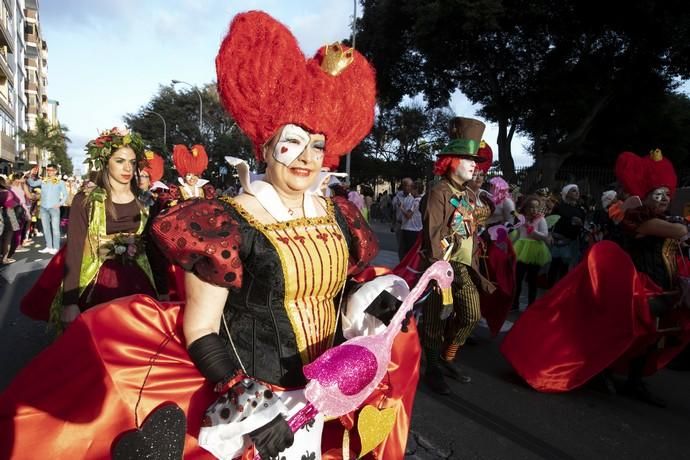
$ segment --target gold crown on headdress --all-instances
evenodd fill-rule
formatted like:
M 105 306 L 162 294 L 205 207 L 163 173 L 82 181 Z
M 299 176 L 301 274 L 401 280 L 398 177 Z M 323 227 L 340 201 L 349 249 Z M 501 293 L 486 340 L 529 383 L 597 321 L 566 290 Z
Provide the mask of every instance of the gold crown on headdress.
M 321 63 L 321 69 L 332 76 L 337 76 L 354 61 L 354 51 L 350 48 L 345 50 L 342 44 L 337 42 L 326 46 L 323 59 Z
M 150 150 L 146 150 L 145 153 L 145 158 L 148 160 L 153 160 L 154 158 L 154 152 Z
M 654 161 L 661 161 L 663 158 L 662 152 L 659 148 L 653 149 L 655 150 L 650 151 L 650 158 Z
M 191 150 L 192 156 L 196 158 L 197 157 L 199 153 L 197 148 L 195 147 L 194 146 Z

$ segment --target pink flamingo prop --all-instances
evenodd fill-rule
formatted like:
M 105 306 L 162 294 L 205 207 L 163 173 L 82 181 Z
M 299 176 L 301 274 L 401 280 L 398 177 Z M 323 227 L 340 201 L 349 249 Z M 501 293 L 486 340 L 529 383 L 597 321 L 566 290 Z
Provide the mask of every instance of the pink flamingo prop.
M 328 350 L 311 363 L 304 366 L 304 375 L 310 380 L 306 386 L 305 393 L 308 404 L 288 420 L 289 427 L 295 432 L 314 417 L 319 412 L 329 417 L 338 417 L 353 411 L 361 405 L 383 379 L 390 361 L 392 344 L 401 327 L 405 317 L 425 290 L 431 280 L 436 280 L 442 291 L 443 305 L 452 304 L 451 285 L 453 278 L 453 271 L 449 263 L 444 261 L 437 261 L 424 272 L 416 285 L 405 299 L 385 330 L 375 335 L 354 337 L 335 347 Z M 254 459 L 259 460 L 258 454 Z

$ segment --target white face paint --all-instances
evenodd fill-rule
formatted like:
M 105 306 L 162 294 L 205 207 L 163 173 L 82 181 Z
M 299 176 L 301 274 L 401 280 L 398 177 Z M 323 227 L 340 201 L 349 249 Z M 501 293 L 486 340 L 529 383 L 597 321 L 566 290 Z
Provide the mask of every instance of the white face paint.
M 670 200 L 670 190 L 666 187 L 662 187 L 655 189 L 647 195 L 645 202 L 646 205 L 651 209 L 658 212 L 665 212 L 669 206 Z
M 474 160 L 466 158 L 460 158 L 460 161 L 457 168 L 456 167 L 455 175 L 460 178 L 463 182 L 467 182 L 473 178 L 474 172 L 476 166 L 476 162 Z
M 296 125 L 289 124 L 285 125 L 275 146 L 273 154 L 274 159 L 286 166 L 288 166 L 302 154 L 308 146 L 310 141 L 310 135 L 307 131 Z M 319 155 L 323 156 L 322 151 Z

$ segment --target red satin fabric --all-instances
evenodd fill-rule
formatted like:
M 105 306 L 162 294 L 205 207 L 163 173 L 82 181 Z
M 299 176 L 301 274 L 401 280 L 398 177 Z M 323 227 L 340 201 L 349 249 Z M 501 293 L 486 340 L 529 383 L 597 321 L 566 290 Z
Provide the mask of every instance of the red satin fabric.
M 83 295 L 78 304 L 83 310 L 92 306 L 137 293 L 152 296 L 157 296 L 155 291 L 144 271 L 136 265 L 125 265 L 113 260 L 106 260 L 99 270 L 95 281 L 95 285 L 89 296 L 87 304 Z M 49 319 L 51 305 L 60 288 L 64 276 L 66 256 L 65 256 L 66 246 L 63 246 L 51 260 L 36 282 L 20 302 L 20 308 L 23 313 L 35 320 L 48 321 Z
M 64 267 L 66 255 L 66 246 L 63 245 L 61 249 L 53 256 L 36 282 L 20 301 L 20 311 L 34 320 L 49 321 L 49 313 L 51 304 L 58 292 L 64 276 Z
M 397 407 L 397 416 L 391 432 L 384 441 L 373 451 L 361 458 L 368 459 L 395 460 L 403 460 L 411 421 L 415 394 L 419 378 L 419 371 L 421 351 L 416 323 L 413 319 L 409 325 L 407 333 L 399 333 L 394 341 L 391 353 L 391 362 L 388 367 L 388 372 L 379 386 L 365 402 L 362 407 L 372 405 L 380 409 Z M 322 460 L 343 460 L 342 449 L 344 428 L 343 423 L 350 428 L 350 458 L 358 458 L 361 448 L 359 439 L 357 435 L 357 422 L 358 412 L 339 419 L 327 422 L 325 426 L 322 447 Z
M 135 406 L 142 386 L 141 401 L 137 412 L 140 423 L 157 407 L 166 402 L 173 402 L 180 406 L 187 416 L 187 433 L 185 445 L 185 459 L 214 458 L 198 446 L 196 438 L 204 412 L 217 396 L 190 360 L 182 339 L 182 305 L 177 303 L 159 303 L 147 296 L 135 295 L 97 306 L 83 313 L 56 342 L 41 353 L 17 375 L 10 385 L 0 396 L 0 458 L 26 459 L 49 458 L 108 459 L 114 439 L 127 431 L 135 429 Z M 394 431 L 376 451 L 382 459 L 403 459 L 419 371 L 420 350 L 416 327 L 412 322 L 407 333 L 399 334 L 394 343 L 388 376 L 367 402 L 382 408 L 400 406 Z M 342 446 L 342 428 L 336 420 L 335 433 L 325 437 L 324 446 Z M 152 360 L 154 364 L 146 378 Z
M 603 240 L 592 247 L 586 258 L 544 296 L 533 303 L 515 324 L 502 343 L 501 351 L 517 372 L 531 387 L 544 392 L 563 392 L 577 388 L 605 369 L 612 368 L 621 372 L 627 372 L 630 359 L 643 353 L 660 338 L 655 320 L 649 312 L 648 297 L 660 293 L 661 289 L 645 275 L 636 271 L 631 259 L 617 244 Z M 678 310 L 672 320 L 683 329 L 678 333 L 679 345 L 656 351 L 648 361 L 647 373 L 651 373 L 662 367 L 690 342 L 690 317 L 688 310 Z
M 188 417 L 185 458 L 214 458 L 197 446 L 196 439 L 203 413 L 215 398 L 211 385 L 207 384 L 191 361 L 182 343 L 181 308 L 177 303 L 160 306 L 150 297 L 136 295 L 92 308 L 81 315 L 54 344 L 45 350 L 20 372 L 0 398 L 0 458 L 26 459 L 49 458 L 108 459 L 114 439 L 124 432 L 135 428 L 135 405 L 149 367 L 149 361 L 160 350 L 144 388 L 138 411 L 140 424 L 159 404 L 171 401 L 179 405 Z
M 412 289 L 416 284 L 424 271 L 424 260 L 423 260 L 420 252 L 422 240 L 422 234 L 420 232 L 414 244 L 397 266 L 393 270 L 394 274 L 404 279 Z
M 496 288 L 493 293 L 489 294 L 480 291 L 480 307 L 482 316 L 486 319 L 490 331 L 494 337 L 499 333 L 506 319 L 511 308 L 514 296 L 516 271 L 516 256 L 511 242 L 507 240 L 499 244 L 492 242 L 488 244 L 485 261 L 488 273 L 486 277 L 493 283 Z M 485 269 L 480 264 L 480 269 Z

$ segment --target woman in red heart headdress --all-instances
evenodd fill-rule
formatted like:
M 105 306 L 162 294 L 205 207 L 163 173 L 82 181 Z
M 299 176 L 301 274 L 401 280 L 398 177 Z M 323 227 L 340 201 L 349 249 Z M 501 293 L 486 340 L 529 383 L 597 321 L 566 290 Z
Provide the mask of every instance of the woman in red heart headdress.
M 264 179 L 244 184 L 244 193 L 232 199 L 189 199 L 162 212 L 151 226 L 155 241 L 170 260 L 185 270 L 186 303 L 160 303 L 147 296 L 132 296 L 101 305 L 79 316 L 62 337 L 23 370 L 0 397 L 0 457 L 93 458 L 131 458 L 148 448 L 147 455 L 193 458 L 252 458 L 256 452 L 266 457 L 322 459 L 322 450 L 342 453 L 343 430 L 351 428 L 350 456 L 366 455 L 374 447 L 379 458 L 403 458 L 419 363 L 419 346 L 414 324 L 396 340 L 389 376 L 366 402 L 375 409 L 394 409 L 396 423 L 389 435 L 376 425 L 378 447 L 358 439 L 358 412 L 335 422 L 322 437 L 324 417 L 318 417 L 293 434 L 285 420 L 306 404 L 303 388 L 306 382 L 302 368 L 334 345 L 339 312 L 346 309 L 347 297 L 341 294 L 348 276 L 361 272 L 377 253 L 378 242 L 357 209 L 345 200 L 325 198 L 316 192 L 324 157 L 349 153 L 366 135 L 374 122 L 375 72 L 359 52 L 338 44 L 321 47 L 313 58 L 306 59 L 288 29 L 263 12 L 237 14 L 216 58 L 219 99 L 254 145 L 257 160 L 267 166 Z
M 204 147 L 198 144 L 191 147 L 191 151 L 187 146 L 180 144 L 173 145 L 173 162 L 179 175 L 178 179 L 179 185 L 175 185 L 171 187 L 171 195 L 174 200 L 185 200 L 199 198 L 211 199 L 215 197 L 215 188 L 206 180 L 201 177 L 208 165 L 208 157 Z
M 661 405 L 661 401 L 652 395 L 642 381 L 642 377 L 655 372 L 681 351 L 690 340 L 690 310 L 682 300 L 680 284 L 683 264 L 679 251 L 688 237 L 687 223 L 676 223 L 669 221 L 666 211 L 675 191 L 677 180 L 672 163 L 656 150 L 643 158 L 631 152 L 620 153 L 616 163 L 616 175 L 626 194 L 630 195 L 620 224 L 625 235 L 621 246 L 609 241 L 602 241 L 592 246 L 586 258 L 520 317 L 504 340 L 501 351 L 519 374 L 538 391 L 561 392 L 577 388 L 600 374 L 610 391 L 617 391 L 609 372 L 623 373 L 628 378 L 618 390 L 652 404 Z

